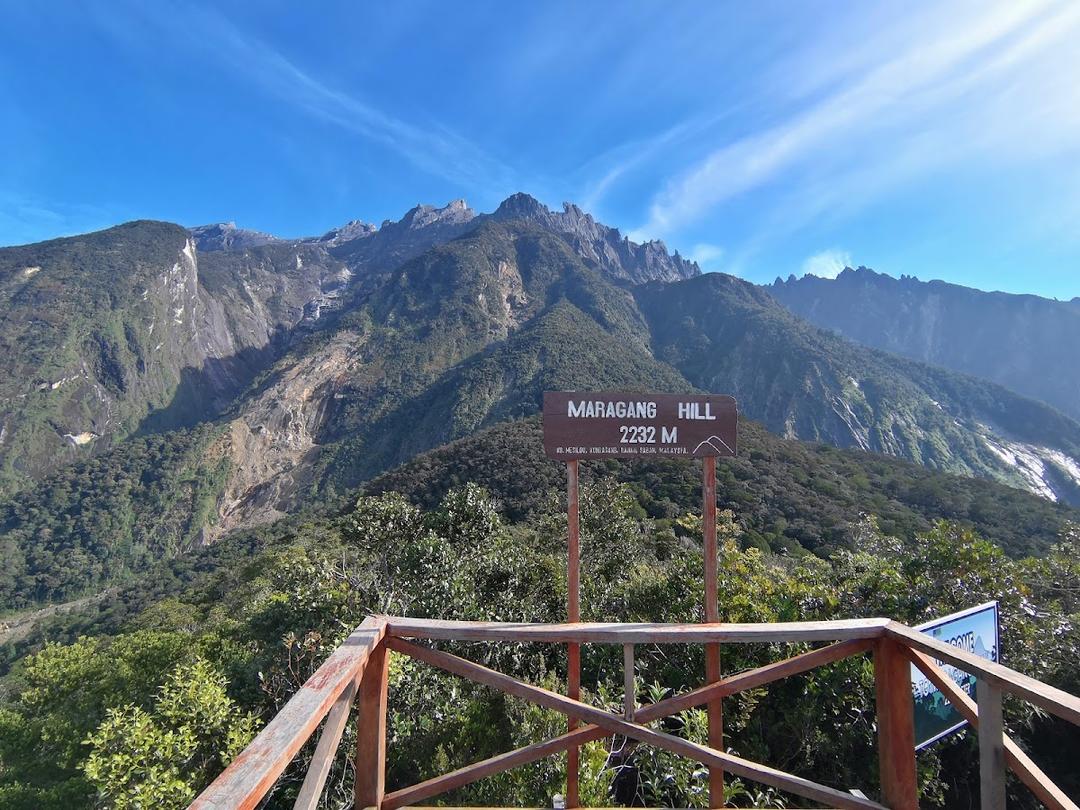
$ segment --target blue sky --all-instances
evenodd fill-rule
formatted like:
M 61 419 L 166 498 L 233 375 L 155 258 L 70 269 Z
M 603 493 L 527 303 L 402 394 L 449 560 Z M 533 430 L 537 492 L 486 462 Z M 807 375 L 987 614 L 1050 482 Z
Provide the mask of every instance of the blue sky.
M 660 238 L 709 268 L 761 281 L 811 270 L 826 275 L 847 263 L 993 289 L 1072 298 L 1080 288 L 1080 3 L 1055 3 L 614 3 L 180 3 L 96 2 L 0 5 L 0 244 L 14 244 L 85 231 L 136 218 L 160 218 L 191 225 L 224 220 L 286 236 L 317 234 L 350 219 L 393 219 L 418 202 L 442 203 L 463 196 L 478 210 L 490 210 L 513 191 L 525 190 L 554 207 L 569 199 L 639 239 Z

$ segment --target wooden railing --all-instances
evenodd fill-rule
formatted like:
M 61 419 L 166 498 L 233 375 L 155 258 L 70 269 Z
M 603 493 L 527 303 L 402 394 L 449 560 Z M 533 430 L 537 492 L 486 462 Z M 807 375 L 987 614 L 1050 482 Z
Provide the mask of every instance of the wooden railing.
M 544 624 L 444 621 L 377 616 L 368 618 L 320 668 L 253 741 L 195 801 L 191 808 L 253 808 L 260 802 L 325 717 L 325 722 L 295 806 L 309 810 L 317 804 L 354 703 L 357 709 L 355 807 L 389 810 L 410 806 L 483 778 L 616 733 L 695 760 L 718 772 L 728 772 L 835 808 L 913 810 L 918 807 L 910 667 L 912 663 L 941 690 L 978 733 L 982 809 L 1005 808 L 1005 768 L 1011 769 L 1050 810 L 1078 807 L 1002 731 L 1001 694 L 1015 695 L 1080 726 L 1080 698 L 886 619 L 770 624 Z M 874 655 L 881 805 L 859 793 L 830 787 L 647 727 L 649 722 L 865 652 Z M 583 723 L 558 737 L 504 753 L 421 783 L 387 792 L 384 785 L 387 699 L 387 657 L 390 650 L 562 713 Z M 702 643 L 706 644 L 828 642 L 826 646 L 737 674 L 647 706 L 635 706 L 633 689 L 627 687 L 623 714 L 613 714 L 418 642 L 446 640 L 623 645 L 627 685 L 632 684 L 634 644 Z M 937 664 L 946 661 L 977 678 L 977 701 L 972 701 Z

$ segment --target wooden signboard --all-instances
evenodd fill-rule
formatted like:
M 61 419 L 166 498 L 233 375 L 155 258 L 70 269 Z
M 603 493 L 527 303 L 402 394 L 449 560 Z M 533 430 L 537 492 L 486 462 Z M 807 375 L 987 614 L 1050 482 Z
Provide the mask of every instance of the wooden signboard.
M 735 398 L 724 395 L 645 394 L 626 392 L 545 392 L 543 407 L 543 428 L 545 451 L 550 458 L 563 460 L 617 457 L 632 459 L 662 456 L 701 457 L 736 456 L 737 412 Z
M 717 592 L 716 457 L 737 455 L 737 407 L 734 397 L 721 395 L 653 394 L 610 392 L 545 392 L 543 407 L 543 434 L 546 455 L 567 463 L 568 573 L 568 621 L 580 622 L 580 595 L 579 460 L 594 458 L 641 458 L 668 457 L 701 458 L 703 473 L 702 528 L 704 544 L 705 621 L 719 622 Z M 575 745 L 567 751 L 566 809 L 579 808 L 579 750 Z M 576 701 L 580 696 L 580 644 L 572 642 L 567 645 L 567 692 Z M 723 750 L 722 703 L 716 699 L 708 704 L 708 743 L 714 749 Z M 722 768 L 709 766 L 709 807 L 722 807 L 724 802 L 724 778 Z M 706 683 L 713 683 L 721 679 L 720 644 L 710 643 L 705 646 Z M 626 706 L 633 707 L 632 653 L 625 652 Z M 570 716 L 567 729 L 574 731 L 579 721 Z

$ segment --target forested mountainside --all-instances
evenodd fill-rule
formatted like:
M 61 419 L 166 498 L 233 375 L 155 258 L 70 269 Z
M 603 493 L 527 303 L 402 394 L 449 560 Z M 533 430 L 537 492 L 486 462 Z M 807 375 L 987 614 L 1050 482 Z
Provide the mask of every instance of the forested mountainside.
M 799 319 L 777 304 L 766 291 L 729 275 L 711 274 L 677 284 L 640 286 L 635 292 L 650 323 L 656 356 L 679 369 L 698 389 L 727 391 L 737 396 L 742 410 L 780 435 L 831 442 L 907 458 L 934 468 L 991 477 L 1074 503 L 1080 502 L 1080 433 L 1077 423 L 1051 408 L 987 381 L 869 349 Z
M 911 459 L 930 469 L 984 477 L 1073 504 L 1080 503 L 1080 425 L 1049 407 L 990 383 L 863 347 L 795 317 L 760 288 L 725 274 L 705 274 L 658 243 L 637 246 L 569 204 L 557 214 L 525 195 L 514 195 L 492 215 L 476 215 L 460 200 L 440 209 L 422 205 L 378 229 L 354 222 L 323 236 L 289 241 L 219 225 L 195 229 L 194 235 L 164 223 L 135 223 L 84 237 L 5 250 L 4 291 L 16 305 L 2 320 L 10 369 L 1 441 L 11 493 L 36 477 L 41 486 L 0 501 L 2 544 L 9 556 L 6 607 L 66 597 L 122 578 L 151 560 L 340 496 L 421 453 L 495 424 L 536 414 L 544 389 L 713 390 L 736 395 L 743 413 L 783 438 L 819 441 Z M 990 525 L 1007 518 L 981 509 L 980 530 L 1018 551 L 1042 549 L 1060 525 L 1050 506 L 1025 510 L 1037 517 L 1028 541 Z M 752 530 L 813 548 L 827 541 L 833 526 L 794 531 L 772 521 Z M 66 570 L 81 570 L 72 581 L 47 571 L 53 559 Z M 40 307 L 47 315 L 39 326 L 26 314 Z
M 176 558 L 200 548 L 217 526 L 216 507 L 229 480 L 228 435 L 223 426 L 205 425 L 198 429 L 136 439 L 46 479 L 40 486 L 0 503 L 0 551 L 6 563 L 0 579 L 0 612 L 73 599 L 145 575 L 158 561 Z M 718 469 L 718 504 L 733 510 L 746 542 L 771 553 L 797 555 L 810 551 L 820 556 L 859 546 L 861 519 L 874 515 L 884 531 L 907 540 L 944 517 L 979 533 L 1014 557 L 1045 554 L 1070 524 L 1080 523 L 1080 510 L 992 481 L 937 472 L 911 462 L 858 450 L 779 438 L 750 420 L 740 421 L 740 458 L 721 460 Z M 488 489 L 509 521 L 529 520 L 560 498 L 566 482 L 564 466 L 544 458 L 538 416 L 498 424 L 417 457 L 363 484 L 364 493 L 401 492 L 421 506 L 436 505 L 450 489 L 472 481 Z M 649 515 L 662 520 L 700 507 L 700 467 L 678 459 L 644 462 L 591 462 L 582 467 L 585 480 L 607 478 L 628 484 Z M 351 502 L 351 496 L 327 490 L 298 502 L 301 509 L 332 513 Z
M 96 233 L 26 246 L 0 249 L 0 493 L 15 491 L 71 461 L 105 450 L 139 430 L 167 429 L 213 418 L 275 355 L 285 335 L 302 321 L 307 307 L 341 287 L 349 272 L 320 247 L 257 247 L 240 254 L 198 253 L 191 235 L 179 226 L 156 222 L 134 222 Z
M 468 458 L 485 442 L 513 447 L 512 426 L 501 426 L 402 471 L 398 481 L 433 505 L 419 510 L 396 492 L 363 497 L 331 517 L 289 520 L 230 535 L 214 545 L 156 565 L 140 579 L 40 621 L 19 639 L 5 637 L 4 660 L 10 667 L 0 691 L 0 805 L 19 809 L 66 810 L 121 803 L 118 797 L 137 794 L 149 806 L 182 809 L 285 703 L 355 626 L 370 612 L 469 620 L 558 621 L 565 617 L 565 511 L 556 497 L 519 520 L 507 520 L 484 490 L 468 483 L 435 496 L 451 476 L 471 473 L 446 462 L 451 453 Z M 892 536 L 868 517 L 857 522 L 857 549 L 838 548 L 828 557 L 765 553 L 758 538 L 741 529 L 740 511 L 720 513 L 720 620 L 750 622 L 890 616 L 911 624 L 991 599 L 1000 600 L 1003 663 L 1061 688 L 1077 692 L 1078 618 L 1071 597 L 1080 585 L 1080 536 L 1068 528 L 1042 558 L 1015 560 L 959 524 L 942 522 L 904 538 Z M 690 622 L 702 620 L 701 505 L 679 508 L 682 490 L 698 490 L 689 462 L 685 471 L 638 468 L 621 484 L 597 466 L 582 488 L 582 609 L 585 620 Z M 878 795 L 872 663 L 858 657 L 725 700 L 725 747 L 738 755 L 772 763 L 812 780 Z M 387 786 L 396 789 L 565 731 L 565 718 L 395 657 L 389 686 Z M 702 801 L 702 770 L 690 760 L 653 756 L 647 747 L 620 747 L 618 738 L 591 742 L 583 752 L 582 799 L 594 807 L 645 800 L 650 806 L 694 806 Z M 921 807 L 958 807 L 977 801 L 979 758 L 974 734 L 957 734 L 919 754 Z M 1062 787 L 1076 795 L 1076 729 L 1015 700 L 1005 703 L 1006 729 Z M 499 801 L 537 807 L 561 789 L 564 770 L 558 757 L 449 793 L 447 803 L 484 807 Z M 565 662 L 556 645 L 450 645 L 448 649 L 533 683 L 564 691 Z M 650 702 L 700 684 L 700 646 L 638 649 L 638 700 Z M 616 710 L 623 704 L 620 650 L 593 644 L 583 652 L 583 699 Z M 804 646 L 752 644 L 724 647 L 727 671 L 750 669 L 804 650 Z M 329 808 L 350 806 L 355 735 L 349 729 L 335 760 L 326 799 Z M 267 808 L 291 807 L 314 751 L 306 745 L 271 792 Z M 794 798 L 728 777 L 730 806 L 793 806 Z M 704 741 L 704 712 L 681 713 L 665 730 L 691 740 Z M 1031 794 L 1012 781 L 1009 807 L 1036 810 Z M 821 480 L 829 483 L 854 471 L 842 463 Z M 850 463 L 859 452 L 819 448 Z M 805 446 L 772 438 L 779 452 Z M 675 472 L 668 491 L 655 484 Z M 512 464 L 498 476 L 508 483 Z
M 1080 501 L 1080 426 L 1052 409 L 988 383 L 873 352 L 798 320 L 754 286 L 725 275 L 692 276 L 679 281 L 631 285 L 585 260 L 572 243 L 532 219 L 485 218 L 459 237 L 426 249 L 387 274 L 362 295 L 342 297 L 347 302 L 294 344 L 229 413 L 226 449 L 234 469 L 222 501 L 220 531 L 293 510 L 313 493 L 342 492 L 412 456 L 501 420 L 536 413 L 544 389 L 634 388 L 649 390 L 719 389 L 736 395 L 744 412 L 784 436 L 828 441 L 902 456 L 938 469 L 985 476 L 1071 502 Z
M 863 267 L 845 269 L 834 280 L 808 276 L 778 280 L 768 288 L 770 293 L 797 315 L 863 344 L 994 381 L 1027 396 L 1047 402 L 1073 418 L 1080 419 L 1080 365 L 1075 354 L 1080 342 L 1080 298 L 1062 302 L 1033 296 L 981 291 L 941 281 L 923 281 L 911 276 L 895 278 Z
M 1015 557 L 1043 554 L 1080 515 L 1080 511 L 991 481 L 940 473 L 901 459 L 819 443 L 784 440 L 767 431 L 761 424 L 742 418 L 739 427 L 740 456 L 718 461 L 718 505 L 733 512 L 745 542 L 773 553 L 830 555 L 841 549 L 857 547 L 861 519 L 871 514 L 888 534 L 907 539 L 930 528 L 936 519 L 949 519 L 979 533 Z M 489 492 L 510 521 L 526 520 L 552 507 L 565 490 L 565 465 L 544 457 L 539 416 L 498 425 L 421 455 L 363 485 L 364 494 L 402 493 L 419 506 L 433 509 L 451 489 L 473 482 Z M 595 460 L 582 465 L 582 480 L 610 479 L 627 484 L 650 517 L 664 520 L 700 507 L 701 465 L 683 460 L 663 458 L 645 461 Z

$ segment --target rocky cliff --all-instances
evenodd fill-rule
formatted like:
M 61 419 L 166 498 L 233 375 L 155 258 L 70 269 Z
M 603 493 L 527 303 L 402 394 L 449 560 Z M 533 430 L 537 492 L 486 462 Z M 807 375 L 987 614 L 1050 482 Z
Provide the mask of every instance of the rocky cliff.
M 307 318 L 318 318 L 320 303 L 332 299 L 348 278 L 348 270 L 319 247 L 266 245 L 229 253 L 199 253 L 194 237 L 181 227 L 164 223 L 137 222 L 89 235 L 0 250 L 0 434 L 0 489 L 17 489 L 62 464 L 106 448 L 137 431 L 175 428 L 212 418 L 280 351 L 286 335 Z
M 769 291 L 795 314 L 858 342 L 925 362 L 992 380 L 1011 389 L 1049 403 L 1075 419 L 1080 419 L 1080 366 L 1075 353 L 1080 344 L 1080 297 L 1069 301 L 1056 301 L 1034 296 L 981 291 L 939 281 L 926 282 L 907 276 L 897 279 L 862 267 L 844 270 L 835 280 L 809 276 L 776 281 Z

